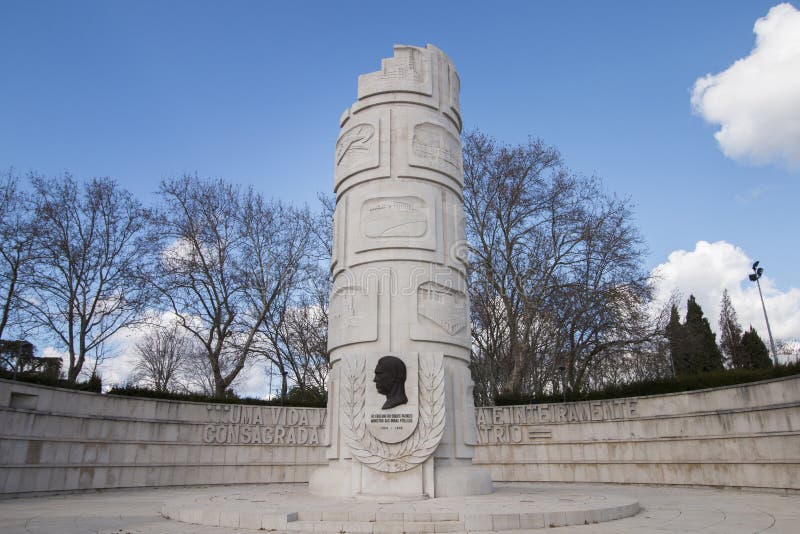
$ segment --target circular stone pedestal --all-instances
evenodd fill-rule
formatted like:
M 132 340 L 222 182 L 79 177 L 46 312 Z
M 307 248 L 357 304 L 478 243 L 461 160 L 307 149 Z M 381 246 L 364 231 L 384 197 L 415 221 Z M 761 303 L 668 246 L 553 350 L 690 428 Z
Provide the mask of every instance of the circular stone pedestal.
M 287 532 L 363 533 L 368 534 L 508 531 L 605 522 L 636 515 L 640 510 L 638 500 L 628 497 L 577 492 L 554 491 L 545 484 L 497 484 L 493 494 L 476 496 L 439 498 L 409 502 L 386 502 L 312 496 L 305 485 L 274 485 L 219 488 L 209 488 L 203 493 L 188 499 L 177 499 L 164 503 L 161 514 L 167 518 L 187 523 L 233 528 Z

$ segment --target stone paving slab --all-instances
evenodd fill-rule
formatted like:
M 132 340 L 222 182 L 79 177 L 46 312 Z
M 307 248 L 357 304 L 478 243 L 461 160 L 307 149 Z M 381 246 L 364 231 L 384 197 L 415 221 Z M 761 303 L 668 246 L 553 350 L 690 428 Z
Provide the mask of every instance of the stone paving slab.
M 500 492 L 509 487 L 524 488 L 535 494 L 569 498 L 575 495 L 614 495 L 633 498 L 639 501 L 642 511 L 635 516 L 610 522 L 577 526 L 560 527 L 553 531 L 566 534 L 591 533 L 637 533 L 650 532 L 736 534 L 742 533 L 795 534 L 800 531 L 800 495 L 745 492 L 708 489 L 591 484 L 516 483 L 495 485 Z M 0 531 L 4 534 L 231 534 L 252 534 L 253 531 L 230 527 L 223 528 L 183 523 L 163 518 L 160 512 L 165 503 L 180 499 L 202 499 L 211 495 L 252 493 L 257 486 L 208 487 L 117 490 L 89 493 L 4 500 L 0 502 Z M 305 488 L 303 484 L 275 485 L 288 493 Z M 508 534 L 518 534 L 528 532 L 521 524 L 522 530 L 504 531 Z

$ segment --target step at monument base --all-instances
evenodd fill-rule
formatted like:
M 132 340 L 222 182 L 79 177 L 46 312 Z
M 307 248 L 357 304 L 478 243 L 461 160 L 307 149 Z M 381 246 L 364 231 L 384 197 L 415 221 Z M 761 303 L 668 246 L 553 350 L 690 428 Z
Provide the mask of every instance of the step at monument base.
M 501 532 L 606 522 L 636 515 L 640 510 L 638 502 L 630 497 L 554 491 L 546 484 L 504 484 L 495 486 L 495 492 L 489 495 L 430 499 L 400 502 L 363 501 L 351 498 L 322 498 L 309 494 L 306 485 L 282 485 L 210 488 L 201 496 L 190 499 L 177 499 L 164 503 L 162 510 L 163 517 L 181 522 L 211 526 L 292 533 L 304 532 L 313 533 L 406 534 L 452 532 Z

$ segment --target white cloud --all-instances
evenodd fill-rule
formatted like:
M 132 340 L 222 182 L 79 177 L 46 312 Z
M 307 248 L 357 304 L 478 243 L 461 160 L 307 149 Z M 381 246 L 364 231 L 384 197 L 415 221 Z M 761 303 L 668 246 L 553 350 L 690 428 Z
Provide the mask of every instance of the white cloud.
M 750 324 L 754 327 L 765 342 L 769 343 L 762 309 L 757 287 L 748 278 L 754 259 L 748 256 L 742 249 L 724 241 L 712 242 L 698 241 L 693 251 L 678 250 L 671 253 L 666 262 L 659 265 L 652 272 L 657 277 L 656 300 L 665 303 L 674 292 L 680 292 L 683 298 L 680 317 L 685 317 L 685 301 L 691 293 L 695 296 L 714 331 L 718 328 L 720 306 L 723 290 L 727 289 L 742 326 L 746 329 Z M 760 281 L 773 334 L 776 339 L 800 338 L 800 289 L 792 288 L 787 291 L 781 291 L 775 287 L 774 281 L 765 272 Z
M 264 398 L 269 396 L 268 388 L 269 388 L 267 372 L 268 366 L 264 361 L 259 359 L 243 371 L 243 376 L 235 385 L 235 390 L 240 396 L 256 398 Z M 273 377 L 273 389 L 280 386 L 280 381 L 279 377 Z
M 709 74 L 695 81 L 691 98 L 693 109 L 708 122 L 721 125 L 715 136 L 726 156 L 738 160 L 765 163 L 784 160 L 792 166 L 800 166 L 800 12 L 787 2 L 771 8 L 766 17 L 756 20 L 753 30 L 756 36 L 755 46 L 749 56 L 738 60 L 725 70 L 716 74 Z

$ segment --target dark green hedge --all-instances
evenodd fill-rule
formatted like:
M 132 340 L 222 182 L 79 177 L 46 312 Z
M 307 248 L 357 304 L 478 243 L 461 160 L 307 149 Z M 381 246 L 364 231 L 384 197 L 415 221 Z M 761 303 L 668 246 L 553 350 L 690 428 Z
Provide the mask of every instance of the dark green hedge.
M 302 395 L 293 388 L 288 394 L 286 399 L 274 399 L 266 400 L 246 397 L 242 398 L 232 394 L 221 397 L 209 396 L 197 393 L 184 393 L 160 392 L 145 388 L 127 385 L 112 387 L 106 394 L 124 396 L 194 402 L 209 402 L 227 404 L 239 404 L 272 406 L 283 405 L 297 407 L 326 407 L 326 398 L 324 394 L 320 396 L 317 392 L 309 393 Z
M 567 401 L 571 402 L 643 396 L 681 392 L 740 384 L 800 374 L 800 362 L 764 369 L 739 369 L 725 370 L 658 380 L 635 382 L 580 394 L 567 393 Z M 117 386 L 110 389 L 107 394 L 182 401 L 259 405 L 282 405 L 298 407 L 325 407 L 327 400 L 325 392 L 314 389 L 302 392 L 297 388 L 292 388 L 285 399 L 276 399 L 266 400 L 251 398 L 240 398 L 232 394 L 224 397 L 216 397 L 199 394 L 170 393 L 157 392 L 149 389 L 131 386 Z M 22 382 L 100 393 L 102 385 L 100 379 L 94 375 L 87 382 L 73 383 L 36 373 L 24 373 L 15 375 L 10 371 L 0 368 L 0 378 L 18 380 Z M 534 402 L 541 403 L 559 403 L 562 399 L 561 394 L 542 396 L 534 399 L 525 394 L 504 393 L 495 397 L 495 406 L 518 405 Z
M 494 405 L 498 406 L 517 405 L 529 404 L 533 401 L 533 396 L 526 394 L 521 394 L 507 392 L 497 395 L 494 399 Z
M 202 394 L 161 392 L 139 387 L 125 385 L 112 387 L 106 394 L 134 397 L 209 403 L 207 402 L 230 404 L 265 405 L 283 405 L 295 407 L 326 407 L 327 397 L 324 391 L 310 390 L 302 392 L 297 388 L 292 388 L 285 399 L 275 399 L 267 400 L 251 398 L 240 398 L 233 394 L 222 397 L 207 396 Z M 0 378 L 40 385 L 98 393 L 102 392 L 102 384 L 100 378 L 94 375 L 86 382 L 72 383 L 66 380 L 55 378 L 39 373 L 18 373 L 15 377 L 13 372 L 0 368 Z
M 46 374 L 40 373 L 17 373 L 15 377 L 13 372 L 6 369 L 0 369 L 0 378 L 47 386 L 57 387 L 90 392 L 100 393 L 102 389 L 102 383 L 100 378 L 95 375 L 85 382 L 72 383 L 64 379 L 56 378 Z
M 765 369 L 738 369 L 724 370 L 657 380 L 636 382 L 615 386 L 608 387 L 601 390 L 577 394 L 568 393 L 566 397 L 568 402 L 644 396 L 681 392 L 741 384 L 800 374 L 800 362 Z M 510 394 L 501 394 L 495 400 L 495 405 L 499 406 L 503 405 L 526 404 L 532 401 L 542 404 L 562 402 L 561 394 L 542 396 L 532 400 L 530 396 Z

